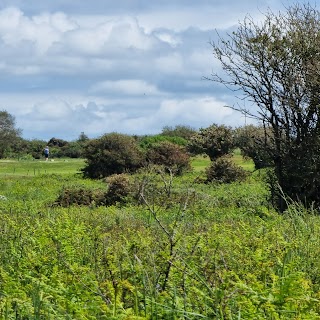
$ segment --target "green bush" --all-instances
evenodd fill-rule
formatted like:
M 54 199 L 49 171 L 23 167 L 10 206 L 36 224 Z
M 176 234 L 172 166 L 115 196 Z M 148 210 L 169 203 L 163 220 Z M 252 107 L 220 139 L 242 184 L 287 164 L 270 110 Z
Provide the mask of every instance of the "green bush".
M 224 125 L 219 125 L 214 124 L 209 127 L 204 129 L 200 129 L 199 132 L 192 136 L 187 146 L 188 151 L 192 154 L 196 155 L 201 154 L 207 154 L 210 158 L 211 162 L 212 161 L 219 157 L 230 153 L 234 149 L 234 145 L 233 132 L 231 128 Z
M 100 138 L 91 140 L 85 145 L 83 154 L 86 159 L 87 166 L 81 170 L 85 177 L 94 178 L 101 178 L 109 176 L 113 174 L 118 174 L 126 172 L 133 172 L 144 165 L 144 156 L 135 139 L 128 135 L 116 133 L 111 133 L 105 135 Z
M 155 135 L 151 136 L 145 136 L 141 138 L 140 139 L 139 144 L 142 149 L 146 150 L 156 144 L 158 144 L 162 142 L 169 142 L 182 146 L 186 146 L 187 144 L 187 140 L 181 137 L 177 136 L 156 135 Z
M 131 188 L 129 176 L 126 174 L 116 174 L 107 178 L 106 181 L 108 184 L 108 189 L 106 195 L 106 204 L 109 205 L 113 205 L 119 203 L 124 203 L 132 188 Z
M 206 170 L 206 178 L 207 176 L 206 182 L 211 182 L 230 183 L 238 181 L 243 181 L 249 174 L 241 167 L 235 164 L 228 156 L 224 156 L 219 158 L 212 162 L 210 166 Z
M 247 125 L 249 126 L 240 127 L 235 130 L 235 142 L 236 146 L 240 148 L 242 155 L 253 160 L 256 169 L 259 169 L 273 166 L 273 161 L 270 155 L 270 151 L 272 148 L 272 132 L 266 128 L 259 126 Z
M 148 162 L 154 164 L 159 165 L 163 165 L 166 169 L 171 171 L 176 174 L 180 175 L 184 172 L 190 169 L 190 158 L 187 153 L 185 148 L 169 142 L 165 141 L 154 145 L 149 148 L 146 155 Z
M 81 205 L 85 206 L 96 205 L 105 205 L 105 200 L 106 196 L 104 191 L 96 189 L 88 189 L 81 187 L 72 187 L 70 188 L 64 188 L 59 195 L 56 201 L 55 200 L 55 205 L 64 207 L 68 207 L 72 205 Z

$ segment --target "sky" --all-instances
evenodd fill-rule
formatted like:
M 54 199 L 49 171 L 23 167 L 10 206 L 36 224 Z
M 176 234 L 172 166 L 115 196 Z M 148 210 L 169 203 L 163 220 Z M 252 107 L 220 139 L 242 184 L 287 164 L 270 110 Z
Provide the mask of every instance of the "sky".
M 0 0 L 0 110 L 5 110 L 15 117 L 16 127 L 21 129 L 23 138 L 49 140 L 53 137 L 69 141 L 76 140 L 83 131 L 89 138 L 95 138 L 111 132 L 139 135 L 160 133 L 165 126 L 185 125 L 195 129 L 205 128 L 215 123 L 236 127 L 244 125 L 247 120 L 240 114 L 225 106 L 243 102 L 237 99 L 234 93 L 216 83 L 205 79 L 221 67 L 214 59 L 210 42 L 217 40 L 217 32 L 222 35 L 231 32 L 248 14 L 258 21 L 268 9 L 276 12 L 295 2 L 288 0 L 134 0 Z

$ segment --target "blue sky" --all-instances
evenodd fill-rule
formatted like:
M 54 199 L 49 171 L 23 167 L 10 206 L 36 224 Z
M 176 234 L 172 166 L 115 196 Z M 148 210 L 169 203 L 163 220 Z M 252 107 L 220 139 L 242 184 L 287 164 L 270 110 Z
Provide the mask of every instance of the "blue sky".
M 223 34 L 231 30 L 248 14 L 258 21 L 268 9 L 278 11 L 294 2 L 290 0 L 248 0 L 244 1 L 234 0 L 161 0 L 90 0 L 1 0 L 0 8 L 0 110 L 6 110 L 14 116 L 24 138 L 48 140 L 53 137 L 69 140 L 77 139 L 82 131 L 91 138 L 113 131 L 130 134 L 153 134 L 161 132 L 163 126 L 187 125 L 196 129 L 216 123 L 237 126 L 244 125 L 244 118 L 238 113 L 223 106 L 238 103 L 233 93 L 214 83 L 203 79 L 221 67 L 213 58 L 209 42 L 216 39 L 216 30 Z

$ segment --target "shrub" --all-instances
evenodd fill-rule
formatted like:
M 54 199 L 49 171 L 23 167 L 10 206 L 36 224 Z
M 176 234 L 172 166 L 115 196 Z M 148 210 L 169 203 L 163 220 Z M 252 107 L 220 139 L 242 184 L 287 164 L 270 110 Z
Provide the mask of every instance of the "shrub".
M 59 152 L 59 156 L 62 157 L 76 158 L 80 158 L 82 157 L 83 149 L 83 145 L 77 141 L 73 141 L 71 142 L 70 142 L 66 145 L 60 148 Z
M 130 193 L 132 188 L 131 187 L 129 176 L 126 174 L 116 174 L 107 178 L 106 181 L 108 184 L 108 190 L 106 194 L 106 204 L 109 205 L 113 205 L 117 203 L 124 203 L 126 198 Z
M 214 124 L 209 127 L 204 129 L 200 129 L 198 133 L 194 134 L 190 139 L 187 148 L 189 152 L 195 155 L 200 154 L 207 154 L 210 158 L 211 162 L 219 157 L 230 153 L 234 149 L 233 132 L 231 128 L 226 126 Z
M 190 169 L 190 158 L 187 153 L 185 148 L 169 142 L 165 141 L 154 145 L 149 148 L 146 155 L 148 161 L 153 164 L 159 165 L 163 165 L 166 169 L 166 170 L 170 170 L 174 173 L 180 175 L 185 171 Z
M 273 162 L 270 156 L 270 151 L 272 148 L 272 132 L 266 128 L 262 126 L 258 126 L 248 125 L 249 126 L 240 127 L 235 130 L 235 142 L 236 146 L 240 148 L 242 155 L 253 160 L 256 169 L 259 169 L 273 166 Z
M 219 158 L 212 162 L 210 166 L 206 170 L 206 174 L 207 178 L 206 182 L 212 182 L 229 183 L 237 181 L 243 181 L 247 177 L 248 173 L 241 167 L 235 164 L 228 156 L 224 156 Z
M 134 172 L 144 164 L 144 156 L 133 137 L 123 134 L 113 133 L 104 135 L 100 138 L 91 140 L 85 145 L 83 154 L 86 159 L 87 165 L 86 167 L 82 169 L 84 176 L 92 178 L 101 178 L 109 176 L 113 174 L 118 174 L 126 172 Z
M 81 205 L 88 206 L 93 204 L 98 205 L 105 205 L 105 192 L 101 190 L 97 190 L 74 187 L 72 188 L 64 188 L 61 192 L 56 201 L 55 204 L 64 207 L 68 207 L 72 205 Z
M 129 176 L 125 174 L 115 174 L 105 179 L 108 185 L 107 191 L 99 189 L 91 189 L 80 187 L 73 187 L 63 188 L 56 201 L 55 200 L 55 205 L 64 207 L 68 207 L 72 205 L 77 205 L 88 206 L 92 205 L 99 206 L 106 206 L 114 205 L 118 203 L 124 203 L 128 195 L 130 195 L 132 188 L 130 183 Z
M 186 140 L 189 140 L 196 132 L 196 130 L 189 126 L 183 125 L 178 125 L 174 127 L 169 126 L 165 126 L 162 130 L 161 135 L 175 137 L 180 137 Z
M 139 144 L 142 149 L 146 150 L 153 146 L 153 145 L 158 144 L 162 142 L 169 142 L 182 146 L 186 146 L 187 144 L 187 140 L 181 137 L 177 136 L 176 136 L 155 135 L 151 136 L 145 136 L 141 138 Z

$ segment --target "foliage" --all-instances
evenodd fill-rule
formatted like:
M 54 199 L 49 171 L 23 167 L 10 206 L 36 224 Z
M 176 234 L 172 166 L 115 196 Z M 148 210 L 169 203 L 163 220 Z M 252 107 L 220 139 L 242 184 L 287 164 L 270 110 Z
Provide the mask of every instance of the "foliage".
M 269 167 L 273 165 L 272 159 L 270 157 L 270 152 L 268 152 L 272 147 L 271 140 L 272 142 L 272 132 L 261 126 L 247 125 L 248 126 L 240 127 L 234 130 L 235 136 L 235 144 L 241 151 L 244 156 L 253 160 L 256 169 L 259 169 Z
M 184 138 L 176 136 L 155 135 L 150 135 L 152 136 L 145 136 L 140 138 L 139 141 L 139 145 L 143 150 L 147 150 L 155 144 L 158 144 L 162 142 L 169 142 L 182 146 L 186 146 L 187 142 Z
M 62 147 L 68 144 L 68 141 L 66 141 L 62 139 L 54 138 L 55 137 L 51 138 L 48 142 L 47 145 L 51 147 Z
M 126 172 L 134 172 L 144 164 L 144 156 L 142 152 L 139 148 L 136 141 L 133 137 L 127 135 L 116 133 L 110 133 L 99 138 L 90 140 L 85 146 L 83 155 L 86 159 L 87 164 L 83 170 L 84 176 L 92 178 L 102 178 L 114 174 L 118 174 Z
M 270 140 L 272 148 L 267 149 L 275 169 L 276 182 L 285 195 L 296 200 L 303 199 L 307 206 L 320 204 L 320 198 L 318 190 L 320 185 L 320 176 L 318 168 L 320 164 L 320 159 L 318 154 L 319 144 L 319 111 L 320 63 L 318 57 L 320 53 L 320 15 L 318 10 L 309 4 L 297 4 L 286 9 L 285 13 L 278 13 L 266 12 L 264 21 L 255 23 L 249 16 L 241 23 L 237 30 L 218 42 L 212 44 L 215 57 L 219 60 L 227 76 L 213 75 L 212 80 L 220 82 L 234 90 L 241 90 L 245 96 L 241 98 L 250 100 L 259 110 L 239 108 L 242 112 L 262 121 L 265 127 L 273 133 Z M 281 210 L 285 210 L 285 203 L 279 193 L 274 195 L 280 199 L 278 205 Z
M 33 176 L 3 175 L 0 184 L 0 194 L 4 196 L 0 201 L 1 218 L 0 223 L 0 314 L 3 319 L 205 319 L 319 319 L 320 265 L 320 218 L 316 211 L 308 211 L 300 204 L 288 201 L 286 211 L 280 215 L 266 205 L 265 198 L 267 191 L 258 171 L 243 183 L 221 184 L 192 184 L 195 175 L 176 177 L 154 168 L 133 175 L 139 185 L 140 205 L 126 204 L 122 206 L 71 206 L 67 208 L 51 205 L 63 189 L 100 190 L 105 187 L 105 181 L 82 179 L 77 173 L 76 167 L 69 167 L 69 162 L 59 162 L 68 168 L 69 174 L 46 174 Z M 26 163 L 16 161 L 18 173 Z M 52 163 L 35 162 L 39 165 Z
M 101 190 L 97 189 L 93 189 L 78 187 L 73 186 L 72 188 L 63 188 L 57 199 L 53 204 L 65 207 L 69 207 L 73 205 L 80 205 L 84 206 L 97 205 L 105 205 L 105 193 Z
M 185 148 L 169 142 L 160 142 L 162 143 L 155 144 L 150 147 L 149 148 L 146 154 L 147 161 L 153 164 L 159 165 L 163 165 L 166 169 L 176 174 L 180 175 L 184 172 L 190 169 L 190 158 L 187 153 Z
M 161 135 L 166 136 L 176 137 L 180 137 L 188 141 L 197 131 L 189 126 L 183 125 L 176 125 L 175 127 L 167 126 L 163 127 L 161 134 Z
M 199 132 L 192 136 L 187 146 L 188 151 L 193 155 L 202 154 L 206 154 L 210 157 L 211 161 L 215 160 L 219 157 L 230 153 L 234 148 L 233 133 L 231 128 L 224 125 L 213 124 L 207 128 L 203 128 L 199 130 Z
M 110 176 L 106 178 L 106 181 L 108 185 L 108 189 L 106 194 L 105 196 L 107 205 L 114 205 L 119 203 L 123 203 L 126 201 L 126 197 L 128 197 L 132 191 L 132 187 L 130 183 L 130 179 L 128 175 L 126 174 L 116 174 Z
M 237 165 L 232 161 L 230 157 L 224 156 L 213 161 L 210 166 L 206 170 L 206 175 L 207 177 L 206 182 L 210 182 L 229 183 L 239 181 L 243 181 L 248 176 L 248 172 L 241 167 Z
M 19 138 L 21 134 L 21 130 L 16 128 L 15 125 L 15 120 L 14 116 L 10 114 L 7 111 L 4 110 L 0 111 L 0 158 L 4 157 L 6 152 Z
M 78 141 L 72 141 L 70 142 L 58 149 L 58 151 L 55 156 L 59 158 L 65 157 L 70 158 L 82 158 L 83 154 L 84 144 Z
M 83 144 L 87 142 L 88 140 L 89 142 L 89 137 L 83 132 L 81 132 L 77 140 L 75 141 L 77 142 L 81 144 L 81 143 Z

